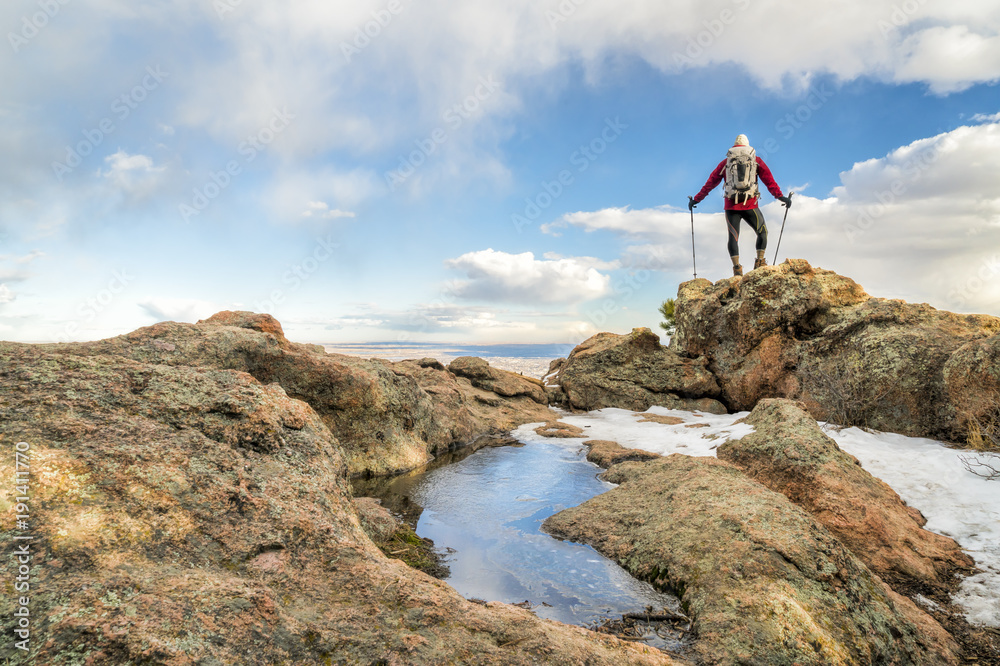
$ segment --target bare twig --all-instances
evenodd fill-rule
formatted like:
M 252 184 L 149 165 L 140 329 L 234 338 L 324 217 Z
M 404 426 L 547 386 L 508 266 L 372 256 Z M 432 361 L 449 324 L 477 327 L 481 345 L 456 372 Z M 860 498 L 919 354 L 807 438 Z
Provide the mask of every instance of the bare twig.
M 649 622 L 680 621 L 687 622 L 691 620 L 682 614 L 674 613 L 669 611 L 665 611 L 661 613 L 640 613 L 634 612 L 622 614 L 623 619 L 630 619 Z
M 985 453 L 985 459 L 981 458 L 977 455 L 960 455 L 959 458 L 962 462 L 964 467 L 970 472 L 989 481 L 1000 479 L 1000 455 L 992 453 Z

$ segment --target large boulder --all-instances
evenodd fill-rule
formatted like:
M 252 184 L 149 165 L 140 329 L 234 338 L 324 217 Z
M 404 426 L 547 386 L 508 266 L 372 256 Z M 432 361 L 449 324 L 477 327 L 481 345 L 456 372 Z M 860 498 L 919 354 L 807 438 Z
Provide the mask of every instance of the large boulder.
M 430 437 L 432 441 L 470 444 L 479 441 L 483 435 L 500 435 L 526 423 L 551 421 L 553 416 L 543 397 L 539 403 L 541 382 L 490 366 L 484 359 L 470 358 L 466 365 L 451 363 L 447 368 L 435 360 L 403 361 L 386 364 L 396 373 L 412 379 L 431 399 L 432 408 Z M 490 378 L 484 381 L 466 374 L 469 364 Z
M 547 405 L 548 399 L 543 383 L 539 380 L 491 367 L 488 362 L 483 359 L 475 357 L 458 357 L 449 364 L 447 369 L 456 376 L 468 378 L 473 386 L 485 390 L 490 391 L 504 397 L 528 396 L 538 404 Z
M 969 418 L 980 415 L 984 401 L 970 397 L 970 385 L 984 376 L 992 377 L 992 388 L 1000 385 L 996 351 L 988 352 L 974 344 L 1000 334 L 1000 318 L 981 315 L 961 315 L 940 311 L 928 305 L 869 297 L 854 280 L 811 266 L 802 259 L 791 259 L 780 265 L 761 268 L 743 277 L 712 282 L 701 279 L 681 284 L 676 302 L 677 329 L 671 347 L 683 356 L 706 359 L 721 388 L 721 399 L 732 411 L 751 410 L 761 398 L 783 397 L 801 400 L 814 417 L 847 425 L 859 425 L 911 435 L 955 441 L 965 439 Z
M 591 410 L 612 407 L 643 411 L 654 405 L 677 409 L 699 410 L 714 413 L 725 413 L 725 407 L 715 399 L 720 393 L 718 384 L 702 358 L 684 358 L 662 345 L 658 337 L 647 328 L 638 328 L 626 335 L 599 333 L 574 348 L 564 363 L 554 366 L 559 370 L 551 382 L 561 386 L 564 403 L 574 409 Z
M 339 442 L 315 410 L 277 384 L 264 384 L 246 371 L 163 362 L 167 354 L 238 355 L 233 347 L 211 348 L 211 342 L 241 340 L 267 349 L 268 339 L 238 337 L 233 326 L 160 327 L 161 336 L 142 335 L 109 343 L 66 345 L 0 344 L 0 440 L 9 454 L 0 459 L 0 476 L 14 478 L 13 443 L 25 441 L 30 469 L 30 519 L 15 531 L 17 509 L 13 503 L 0 504 L 5 533 L 0 541 L 0 575 L 13 584 L 18 573 L 17 546 L 30 543 L 30 655 L 22 655 L 12 644 L 17 594 L 0 595 L 0 625 L 7 639 L 0 653 L 4 663 L 115 665 L 129 663 L 197 664 L 354 663 L 412 664 L 455 663 L 671 664 L 666 655 L 576 627 L 540 620 L 526 610 L 494 602 L 482 605 L 467 601 L 447 585 L 381 554 L 363 530 L 350 496 L 347 460 Z M 133 359 L 118 353 L 132 346 Z M 246 363 L 263 357 L 243 354 Z M 35 541 L 14 541 L 29 533 Z
M 922 594 L 946 600 L 959 581 L 956 572 L 969 573 L 975 562 L 952 539 L 923 529 L 926 519 L 915 509 L 906 505 L 894 490 L 862 468 L 856 458 L 844 452 L 822 430 L 801 404 L 782 399 L 765 399 L 760 402 L 745 420 L 755 427 L 755 432 L 740 439 L 727 441 L 716 451 L 719 458 L 737 465 L 754 480 L 785 496 L 808 512 L 831 532 L 873 571 L 899 591 Z
M 967 342 L 952 353 L 942 369 L 947 399 L 954 408 L 959 428 L 982 436 L 982 430 L 991 427 L 1000 434 L 1000 334 L 991 337 Z
M 713 458 L 695 458 L 677 454 L 646 462 L 627 462 L 612 467 L 604 478 L 621 486 L 548 518 L 542 528 L 554 535 L 589 544 L 640 578 L 678 593 L 685 609 L 692 618 L 699 664 L 957 664 L 957 645 L 939 625 L 907 599 L 896 595 L 828 531 L 787 498 L 746 477 L 737 467 Z
M 270 315 L 247 312 L 222 312 L 195 324 L 163 322 L 117 337 L 84 345 L 69 344 L 56 347 L 80 355 L 117 355 L 147 364 L 238 370 L 249 374 L 265 384 L 278 383 L 289 395 L 309 403 L 342 444 L 351 476 L 389 474 L 421 466 L 443 451 L 475 440 L 479 436 L 539 419 L 530 407 L 524 410 L 523 421 L 510 416 L 528 403 L 537 407 L 537 396 L 507 396 L 485 391 L 464 391 L 457 399 L 476 402 L 473 410 L 440 409 L 433 395 L 420 386 L 421 367 L 326 353 L 322 346 L 293 343 L 286 339 L 278 322 Z M 503 380 L 503 371 L 493 370 Z

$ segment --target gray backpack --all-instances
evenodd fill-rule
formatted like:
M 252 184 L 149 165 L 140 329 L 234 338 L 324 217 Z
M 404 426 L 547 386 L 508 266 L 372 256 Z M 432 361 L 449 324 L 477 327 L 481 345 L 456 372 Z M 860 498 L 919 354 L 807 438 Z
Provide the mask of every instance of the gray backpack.
M 749 146 L 734 146 L 728 150 L 725 167 L 725 196 L 739 203 L 741 198 L 745 204 L 750 198 L 758 197 L 759 191 L 757 185 L 757 167 L 755 150 Z

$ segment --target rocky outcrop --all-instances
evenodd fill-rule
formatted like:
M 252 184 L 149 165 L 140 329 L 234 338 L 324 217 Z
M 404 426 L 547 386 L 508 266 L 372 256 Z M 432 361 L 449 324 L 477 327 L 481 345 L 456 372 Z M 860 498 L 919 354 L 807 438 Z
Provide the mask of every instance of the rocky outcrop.
M 549 382 L 561 386 L 562 395 L 558 401 L 573 409 L 591 410 L 612 407 L 643 411 L 654 405 L 670 408 L 706 411 L 712 413 L 725 413 L 725 407 L 715 399 L 720 393 L 719 386 L 702 358 L 684 358 L 660 344 L 658 337 L 647 328 L 637 328 L 627 335 L 600 333 L 579 344 L 563 363 L 552 366 L 558 372 Z
M 856 282 L 831 271 L 811 267 L 805 260 L 791 259 L 782 264 L 756 270 L 744 276 L 712 283 L 702 278 L 681 284 L 675 308 L 678 327 L 670 347 L 683 356 L 704 359 L 721 386 L 721 400 L 733 411 L 750 410 L 764 397 L 783 397 L 801 400 L 814 417 L 847 425 L 860 425 L 911 435 L 955 441 L 964 439 L 969 419 L 980 415 L 986 401 L 974 397 L 970 388 L 978 381 L 995 390 L 1000 384 L 998 357 L 1000 318 L 978 315 L 960 315 L 936 310 L 928 305 L 869 297 Z
M 808 512 L 831 532 L 869 568 L 899 591 L 946 599 L 958 584 L 957 571 L 968 574 L 975 563 L 952 539 L 922 529 L 927 520 L 916 510 L 910 507 L 886 484 L 863 469 L 857 459 L 841 450 L 818 426 L 800 404 L 783 399 L 764 399 L 745 420 L 755 427 L 755 432 L 740 439 L 727 441 L 717 451 L 719 458 L 735 464 L 756 481 L 785 496 Z
M 665 655 L 578 628 L 541 620 L 525 610 L 499 603 L 473 604 L 441 582 L 383 555 L 363 531 L 347 486 L 348 458 L 323 418 L 282 383 L 263 383 L 254 372 L 326 397 L 329 409 L 350 412 L 371 404 L 373 415 L 353 412 L 365 420 L 399 419 L 381 428 L 405 428 L 402 404 L 392 405 L 392 397 L 419 391 L 414 380 L 393 382 L 389 368 L 323 361 L 318 353 L 283 340 L 279 333 L 214 324 L 189 326 L 168 323 L 103 343 L 41 346 L 0 343 L 0 437 L 9 453 L 14 442 L 27 442 L 30 460 L 30 523 L 23 529 L 38 537 L 31 545 L 31 655 L 22 663 L 107 665 L 129 663 L 208 664 L 339 663 L 521 663 L 669 664 Z M 0 542 L 0 574 L 9 582 L 16 578 L 13 504 L 1 505 L 6 534 Z M 15 595 L 0 595 L 2 631 L 12 637 Z M 0 656 L 17 664 L 22 657 L 7 639 Z M 13 455 L 1 460 L 3 478 L 12 479 Z M 307 374 L 296 384 L 288 373 L 298 364 Z M 247 366 L 253 373 L 221 366 Z M 322 376 L 332 383 L 324 394 Z
M 826 529 L 786 498 L 749 479 L 736 466 L 711 458 L 693 458 L 676 454 L 647 462 L 629 462 L 611 467 L 604 478 L 621 486 L 547 519 L 542 528 L 555 535 L 591 545 L 636 576 L 677 592 L 694 623 L 698 661 L 705 664 L 958 664 L 956 644 L 934 620 L 888 588 Z
M 517 374 L 490 367 L 484 360 L 476 358 L 495 381 L 478 383 L 473 379 L 457 373 L 435 361 L 431 363 L 423 361 L 404 361 L 386 364 L 394 372 L 413 381 L 431 398 L 432 410 L 429 438 L 439 446 L 458 443 L 469 444 L 483 436 L 505 433 L 525 423 L 550 421 L 553 416 L 544 401 L 538 403 L 538 395 L 527 388 L 539 389 L 538 385 Z M 491 388 L 498 388 L 506 393 L 497 393 Z
M 286 339 L 278 322 L 270 315 L 245 312 L 221 312 L 194 325 L 164 322 L 118 337 L 85 345 L 64 345 L 57 348 L 79 355 L 115 355 L 147 364 L 235 370 L 248 373 L 264 384 L 277 383 L 291 396 L 307 402 L 341 442 L 351 475 L 382 475 L 418 467 L 449 448 L 473 441 L 480 435 L 499 432 L 538 419 L 538 395 L 504 394 L 473 387 L 469 380 L 453 376 L 436 363 L 392 363 L 327 353 L 321 346 L 292 343 Z M 521 383 L 522 377 L 485 366 L 499 391 Z
M 447 369 L 456 376 L 468 378 L 472 385 L 477 388 L 492 392 L 503 397 L 528 396 L 538 404 L 547 405 L 548 401 L 544 386 L 540 380 L 535 379 L 491 367 L 486 360 L 475 357 L 458 357 L 449 364 Z
M 960 430 L 975 433 L 992 426 L 995 431 L 1000 432 L 1000 334 L 987 338 L 967 342 L 950 355 L 943 369 L 943 377 L 948 401 L 954 408 Z

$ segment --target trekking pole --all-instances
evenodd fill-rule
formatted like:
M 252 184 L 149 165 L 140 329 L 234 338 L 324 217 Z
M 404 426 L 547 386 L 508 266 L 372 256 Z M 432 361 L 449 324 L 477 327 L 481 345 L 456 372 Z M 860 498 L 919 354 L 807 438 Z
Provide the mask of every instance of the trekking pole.
M 771 265 L 777 265 L 777 261 L 778 251 L 780 248 L 780 244 L 788 212 L 791 203 L 791 199 L 794 193 L 790 190 L 788 196 L 789 201 L 784 214 L 781 230 L 779 234 L 779 239 L 777 244 L 776 249 L 775 257 Z
M 690 203 L 693 201 L 693 197 L 689 196 L 689 204 L 689 208 L 691 215 L 692 241 L 692 254 L 693 258 L 694 278 L 697 279 L 696 261 L 695 244 L 695 235 L 694 226 L 693 211 L 693 207 Z

